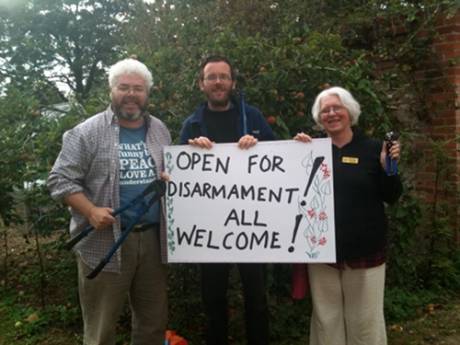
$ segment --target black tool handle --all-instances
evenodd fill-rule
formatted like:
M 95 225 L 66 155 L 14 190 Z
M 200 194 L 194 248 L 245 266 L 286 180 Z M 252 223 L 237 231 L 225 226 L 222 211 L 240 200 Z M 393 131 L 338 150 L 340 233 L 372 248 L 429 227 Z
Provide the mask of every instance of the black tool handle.
M 86 276 L 89 279 L 94 279 L 100 272 L 105 266 L 109 261 L 110 259 L 109 257 L 109 260 L 105 260 L 107 259 L 105 258 L 100 261 L 100 262 L 95 268 L 95 269 Z
M 150 199 L 148 203 L 143 205 L 134 219 L 125 231 L 123 231 L 121 235 L 118 239 L 114 244 L 107 254 L 95 268 L 94 270 L 87 275 L 87 279 L 92 279 L 96 277 L 105 266 L 109 262 L 111 258 L 117 250 L 125 240 L 131 231 L 134 227 L 153 204 L 161 198 L 165 193 L 166 189 L 166 185 L 163 180 L 161 186 L 159 183 L 159 189 L 155 195 Z
M 74 246 L 81 240 L 89 234 L 94 228 L 93 226 L 89 225 L 81 232 L 77 235 L 75 236 L 65 243 L 64 247 L 66 250 L 70 250 Z
M 132 207 L 138 203 L 142 201 L 145 196 L 153 191 L 164 195 L 166 187 L 164 181 L 157 179 L 150 183 L 139 195 L 134 198 L 126 205 L 115 210 L 112 214 L 114 217 L 123 212 L 127 209 Z M 81 232 L 79 234 L 68 241 L 66 243 L 64 246 L 65 249 L 69 250 L 72 248 L 92 231 L 95 230 L 93 226 L 89 225 Z

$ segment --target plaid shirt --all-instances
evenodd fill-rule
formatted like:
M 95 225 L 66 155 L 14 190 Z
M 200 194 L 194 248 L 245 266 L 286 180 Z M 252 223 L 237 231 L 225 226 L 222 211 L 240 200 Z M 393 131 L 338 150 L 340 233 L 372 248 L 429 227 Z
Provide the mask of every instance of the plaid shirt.
M 114 209 L 120 207 L 119 188 L 119 155 L 118 151 L 119 139 L 119 123 L 109 106 L 105 111 L 95 115 L 68 131 L 64 133 L 62 148 L 49 175 L 47 184 L 53 198 L 62 202 L 66 196 L 75 193 L 82 192 L 91 202 L 100 207 L 110 207 Z M 106 254 L 120 236 L 120 220 L 117 216 L 117 220 L 111 229 L 91 232 L 88 236 L 77 244 L 75 249 L 85 263 L 93 269 Z M 171 139 L 168 129 L 159 119 L 149 115 L 147 119 L 147 125 L 146 144 L 158 170 L 163 171 L 163 146 L 171 144 Z M 70 232 L 72 237 L 76 235 L 88 225 L 87 219 L 76 211 L 70 208 L 71 215 Z M 105 267 L 103 271 L 119 272 L 121 261 L 120 249 L 117 253 Z M 161 219 L 161 234 L 165 233 L 164 213 Z

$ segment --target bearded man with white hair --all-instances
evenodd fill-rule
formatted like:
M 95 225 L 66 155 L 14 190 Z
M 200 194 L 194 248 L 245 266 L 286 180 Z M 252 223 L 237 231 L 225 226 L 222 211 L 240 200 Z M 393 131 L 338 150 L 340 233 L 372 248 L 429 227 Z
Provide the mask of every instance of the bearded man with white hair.
M 163 168 L 163 147 L 171 143 L 170 133 L 161 121 L 147 112 L 148 95 L 152 84 L 152 76 L 149 70 L 143 63 L 131 58 L 122 60 L 111 66 L 108 77 L 110 89 L 111 104 L 106 110 L 91 117 L 65 133 L 61 151 L 49 175 L 48 184 L 52 197 L 68 205 L 71 213 L 70 232 L 74 237 L 90 224 L 95 229 L 83 240 L 78 243 L 75 249 L 78 266 L 79 292 L 84 328 L 84 345 L 114 345 L 116 325 L 128 294 L 132 317 L 132 345 L 163 345 L 167 320 L 166 266 L 161 263 L 159 236 L 165 225 L 164 213 L 158 201 L 153 205 L 134 228 L 121 247 L 95 279 L 89 281 L 86 277 L 99 263 L 137 215 L 135 207 L 119 216 L 113 216 L 114 209 L 125 206 L 159 176 Z

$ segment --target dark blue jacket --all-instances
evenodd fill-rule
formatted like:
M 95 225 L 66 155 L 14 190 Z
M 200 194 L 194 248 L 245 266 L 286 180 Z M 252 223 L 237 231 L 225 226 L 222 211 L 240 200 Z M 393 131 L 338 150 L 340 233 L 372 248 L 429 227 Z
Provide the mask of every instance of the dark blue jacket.
M 238 108 L 239 117 L 238 126 L 238 132 L 241 137 L 247 134 L 252 135 L 260 141 L 274 140 L 275 137 L 270 127 L 265 120 L 261 112 L 257 108 L 253 107 L 242 101 L 237 105 L 235 101 L 231 100 L 233 105 Z M 189 139 L 191 139 L 201 136 L 208 137 L 203 115 L 205 107 L 207 106 L 207 102 L 203 102 L 196 110 L 196 111 L 192 114 L 184 121 L 180 136 L 180 144 L 187 144 Z

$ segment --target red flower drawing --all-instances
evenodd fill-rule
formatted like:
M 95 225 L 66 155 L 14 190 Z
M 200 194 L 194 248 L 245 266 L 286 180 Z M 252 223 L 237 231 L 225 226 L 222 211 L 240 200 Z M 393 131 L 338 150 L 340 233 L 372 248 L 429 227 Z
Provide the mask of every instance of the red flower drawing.
M 330 171 L 327 166 L 327 164 L 323 163 L 322 162 L 320 169 L 323 173 L 323 179 L 325 179 L 329 177 L 330 177 Z
M 319 220 L 326 220 L 328 218 L 326 213 L 323 211 L 321 212 L 320 212 L 319 216 Z

